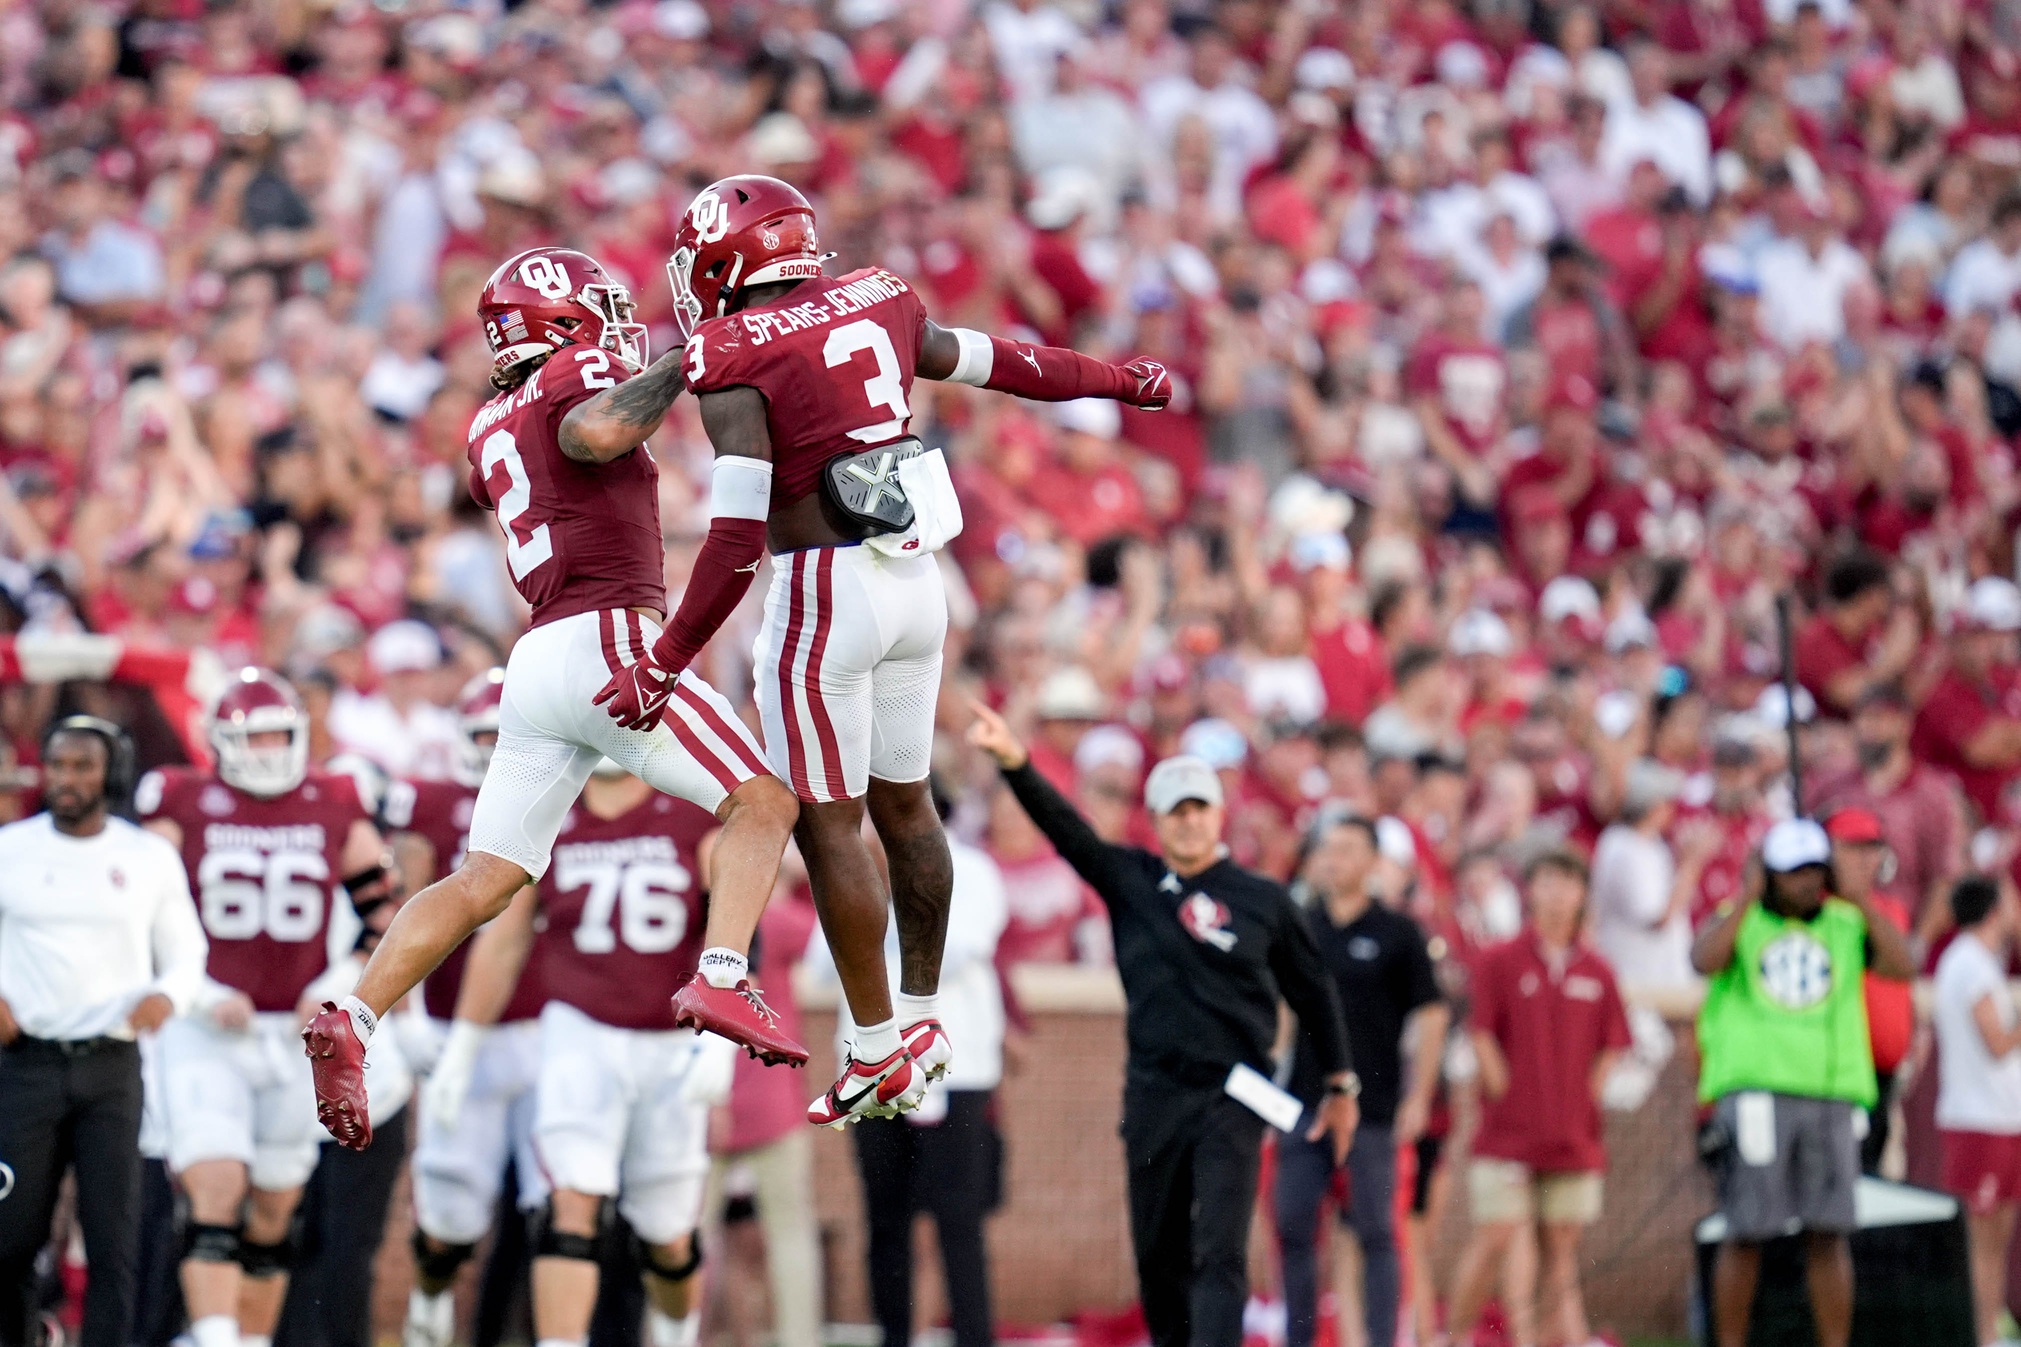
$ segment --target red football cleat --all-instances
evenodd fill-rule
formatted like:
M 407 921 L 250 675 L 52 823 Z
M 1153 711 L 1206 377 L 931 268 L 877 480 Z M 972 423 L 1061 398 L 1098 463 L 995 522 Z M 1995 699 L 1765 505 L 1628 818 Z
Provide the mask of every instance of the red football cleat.
M 900 1029 L 901 1040 L 915 1064 L 929 1081 L 938 1081 L 945 1076 L 951 1065 L 953 1055 L 951 1045 L 943 1027 L 937 1019 L 926 1019 Z
M 313 1069 L 318 1118 L 340 1145 L 361 1152 L 371 1145 L 372 1134 L 364 1076 L 366 1050 L 356 1034 L 349 1014 L 327 1000 L 301 1034 Z
M 807 1064 L 808 1051 L 781 1030 L 777 1016 L 748 981 L 739 981 L 735 988 L 718 988 L 696 973 L 672 998 L 675 1027 L 686 1027 L 717 1034 L 745 1048 L 754 1057 L 769 1065 L 784 1064 L 798 1068 Z
M 917 1108 L 925 1095 L 928 1080 L 903 1047 L 881 1061 L 872 1063 L 859 1063 L 850 1052 L 845 1056 L 841 1076 L 825 1095 L 809 1104 L 807 1112 L 811 1124 L 838 1129 L 860 1118 L 890 1118 Z

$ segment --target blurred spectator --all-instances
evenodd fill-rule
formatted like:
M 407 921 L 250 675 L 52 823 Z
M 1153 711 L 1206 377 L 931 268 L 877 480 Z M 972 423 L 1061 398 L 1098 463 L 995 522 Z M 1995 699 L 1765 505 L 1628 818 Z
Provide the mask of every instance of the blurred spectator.
M 1959 880 L 1949 896 L 1958 933 L 1937 964 L 1932 1013 L 1938 1054 L 1939 1091 L 1936 1114 L 1943 1151 L 1943 1186 L 1966 1206 L 1975 1325 L 1980 1342 L 1997 1342 L 2006 1300 L 2008 1251 L 2021 1198 L 2021 1033 L 2005 974 L 2016 926 L 2016 901 L 2011 885 L 1976 874 Z
M 1619 977 L 1639 987 L 1680 988 L 1692 983 L 1690 915 L 1704 867 L 1721 844 L 1718 829 L 1703 818 L 1680 830 L 1677 855 L 1666 838 L 1686 783 L 1676 770 L 1644 757 L 1630 766 L 1618 818 L 1602 832 L 1593 856 L 1590 898 L 1594 946 Z
M 2015 820 L 2007 794 L 2021 767 L 2021 686 L 2017 686 L 2016 632 L 2021 632 L 2021 589 L 2006 579 L 1987 577 L 1973 584 L 1950 639 L 1949 665 L 1924 702 L 1916 720 L 1913 742 L 1920 757 L 1955 774 L 1981 825 L 1995 826 Z
M 1451 1016 L 1435 983 L 1426 939 L 1416 922 L 1376 901 L 1367 881 L 1378 856 L 1374 824 L 1352 816 L 1319 823 L 1300 878 L 1309 893 L 1307 919 L 1338 992 L 1362 1089 L 1362 1121 L 1344 1165 L 1348 1196 L 1338 1215 L 1360 1249 L 1361 1285 L 1357 1288 L 1370 1347 L 1390 1347 L 1397 1332 L 1402 1283 L 1394 1225 L 1397 1150 L 1415 1147 L 1426 1128 Z M 1319 1216 L 1339 1168 L 1328 1145 L 1305 1140 L 1294 1131 L 1279 1143 L 1275 1210 L 1285 1289 L 1288 1347 L 1311 1347 L 1317 1323 Z M 1319 1074 L 1301 1034 L 1290 1086 L 1310 1110 L 1322 1094 Z M 1334 1293 L 1346 1297 L 1344 1241 L 1336 1244 Z M 1408 1071 L 1402 1055 L 1406 1043 L 1413 1049 Z
M 1861 1143 L 1862 1172 L 1877 1174 L 1892 1131 L 1891 1116 L 1895 1101 L 1895 1077 L 1909 1053 L 1916 1021 L 1911 987 L 1904 982 L 1878 977 L 1868 970 L 1863 977 L 1869 1039 L 1876 1075 L 1877 1101 L 1869 1113 L 1869 1123 Z M 1846 808 L 1831 814 L 1825 828 L 1832 845 L 1831 869 L 1837 892 L 1848 900 L 1871 908 L 1879 919 L 1888 920 L 1905 938 L 1909 932 L 1908 908 L 1883 884 L 1891 859 L 1877 816 L 1861 808 Z
M 365 697 L 351 689 L 340 689 L 330 709 L 329 730 L 341 748 L 361 754 L 392 776 L 428 780 L 448 777 L 458 741 L 454 713 L 431 697 L 444 656 L 436 633 L 422 622 L 407 620 L 388 624 L 373 634 L 366 647 L 367 662 L 379 682 L 377 692 Z
M 1583 1232 L 1602 1212 L 1605 1162 L 1599 1106 L 1600 1084 L 1631 1039 L 1614 975 L 1601 957 L 1583 945 L 1580 933 L 1587 896 L 1587 866 L 1570 852 L 1552 852 L 1532 863 L 1526 876 L 1528 919 L 1524 932 L 1480 956 L 1471 975 L 1471 1031 L 1486 1101 L 1467 1180 L 1474 1225 L 1455 1276 L 1449 1323 L 1455 1336 L 1468 1335 L 1495 1285 L 1500 1284 L 1512 1341 L 1583 1343 L 1590 1339 L 1579 1280 L 1579 1245 Z
M 1795 649 L 1797 677 L 1829 716 L 1850 717 L 1868 692 L 1899 680 L 1918 651 L 1918 632 L 1914 610 L 1895 603 L 1886 561 L 1869 551 L 1849 553 L 1832 562 L 1825 576 L 1823 609 L 1796 634 Z

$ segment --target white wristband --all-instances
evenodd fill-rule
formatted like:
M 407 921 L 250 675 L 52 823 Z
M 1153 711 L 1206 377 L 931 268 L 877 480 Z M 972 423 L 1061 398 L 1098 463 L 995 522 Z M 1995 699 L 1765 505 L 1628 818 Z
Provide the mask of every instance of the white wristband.
M 985 388 L 993 371 L 994 348 L 991 338 L 986 334 L 972 329 L 954 328 L 949 330 L 960 344 L 960 351 L 954 371 L 947 381 Z
M 723 455 L 715 459 L 711 477 L 710 518 L 733 518 L 764 521 L 769 515 L 773 465 L 767 461 L 735 455 Z

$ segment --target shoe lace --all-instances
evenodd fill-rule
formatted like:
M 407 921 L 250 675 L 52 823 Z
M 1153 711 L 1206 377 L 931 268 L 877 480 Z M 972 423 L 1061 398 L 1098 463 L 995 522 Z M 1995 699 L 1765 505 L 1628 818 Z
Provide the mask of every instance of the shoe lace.
M 752 1009 L 757 1014 L 770 1026 L 776 1026 L 778 1022 L 776 1013 L 771 1010 L 757 990 L 744 983 L 736 989 L 738 995 L 745 999 Z

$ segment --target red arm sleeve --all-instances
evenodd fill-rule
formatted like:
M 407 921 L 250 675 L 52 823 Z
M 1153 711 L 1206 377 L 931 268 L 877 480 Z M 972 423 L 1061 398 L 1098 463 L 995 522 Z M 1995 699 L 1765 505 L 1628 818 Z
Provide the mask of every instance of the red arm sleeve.
M 993 362 L 985 387 L 1035 401 L 1062 402 L 1087 397 L 1100 397 L 1135 403 L 1140 379 L 1123 368 L 1066 348 L 1035 346 L 992 335 Z
M 713 520 L 680 603 L 655 644 L 652 659 L 673 676 L 686 668 L 736 607 L 749 588 L 764 550 L 766 521 L 721 516 Z

